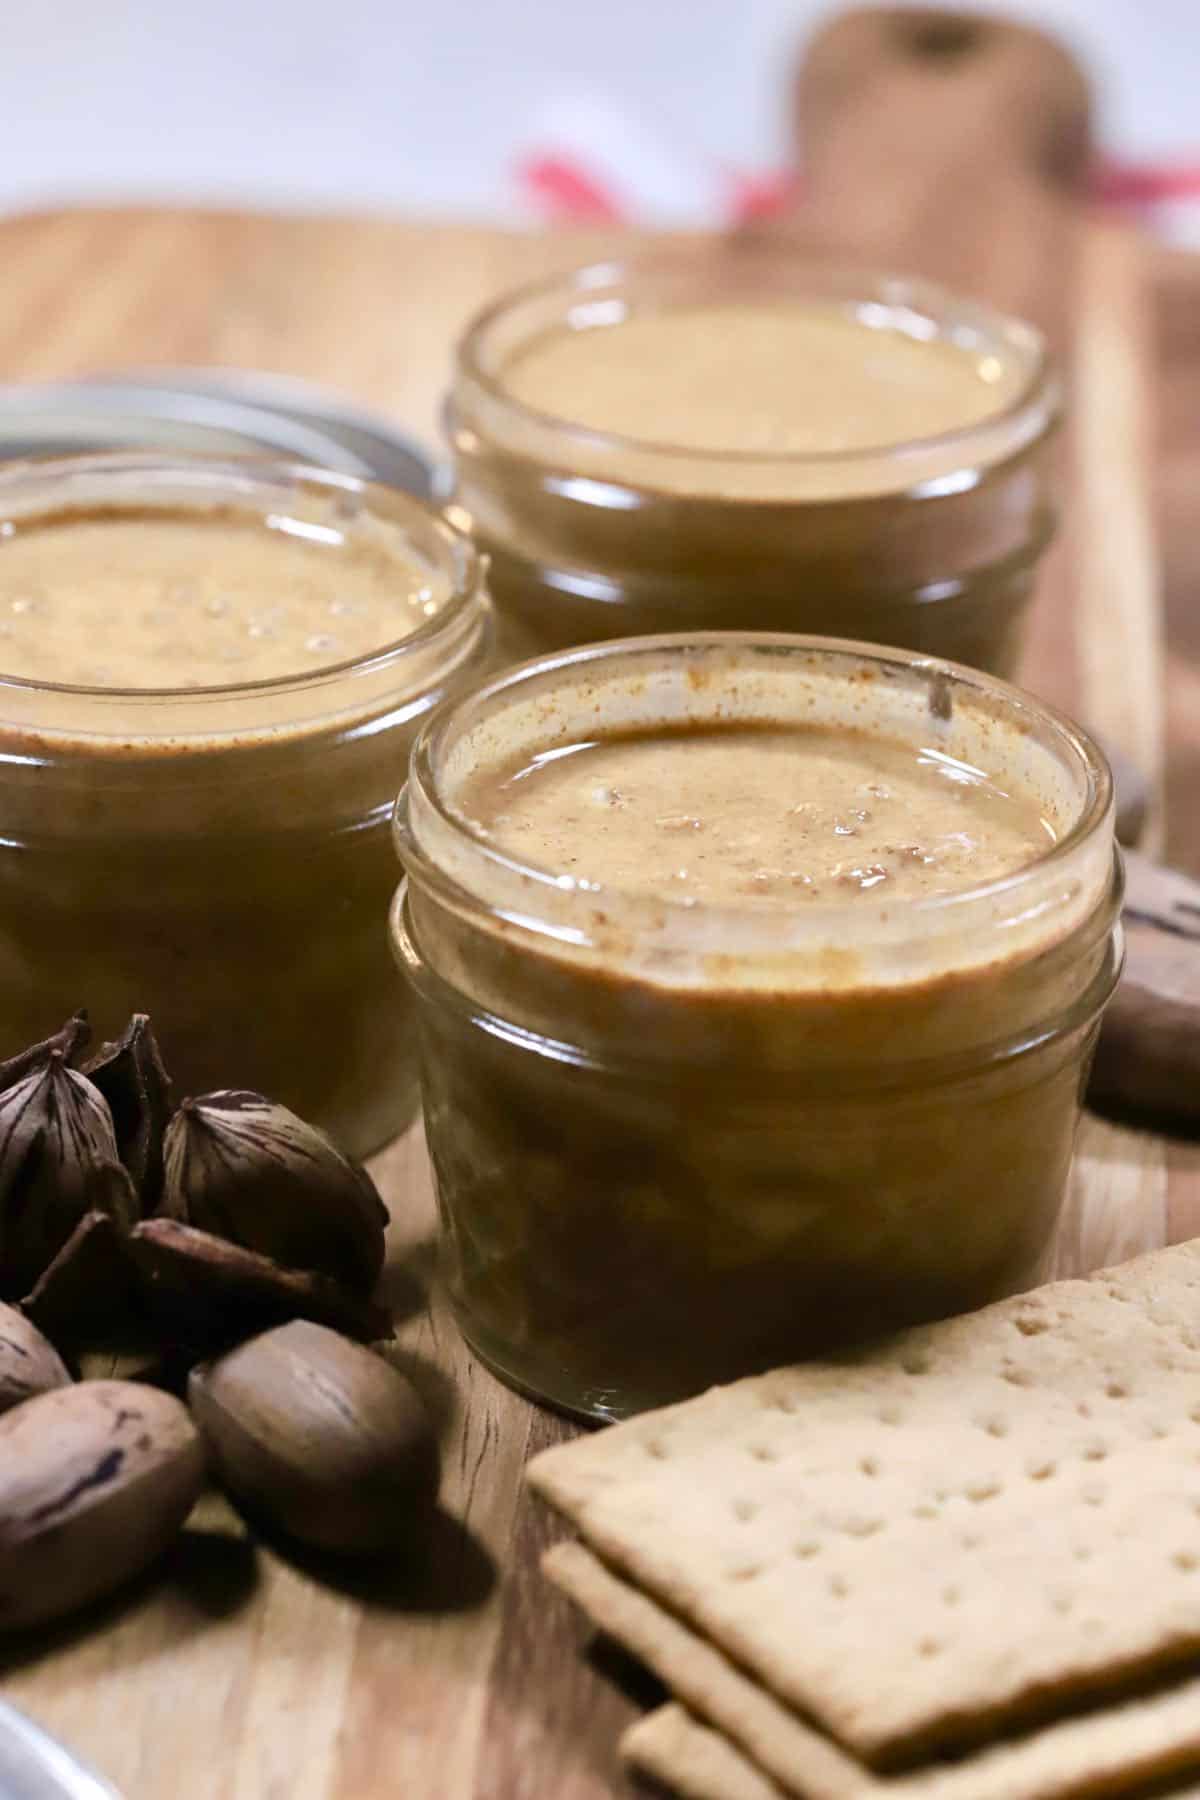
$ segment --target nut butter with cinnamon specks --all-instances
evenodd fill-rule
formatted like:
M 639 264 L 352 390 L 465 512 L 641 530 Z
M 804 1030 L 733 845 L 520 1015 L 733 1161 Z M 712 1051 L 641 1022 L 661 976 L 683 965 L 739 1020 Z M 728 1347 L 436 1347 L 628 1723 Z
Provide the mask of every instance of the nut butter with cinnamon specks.
M 514 1384 L 579 1413 L 613 1417 L 904 1323 L 961 1310 L 1030 1284 L 1043 1266 L 1062 1202 L 1084 1071 L 1120 957 L 1109 772 L 1084 734 L 1016 689 L 951 664 L 822 639 L 713 634 L 620 641 L 525 665 L 450 709 L 419 739 L 396 827 L 409 881 L 392 914 L 396 944 L 419 1002 L 427 1131 L 441 1200 L 446 1270 L 462 1327 L 477 1352 Z
M 392 878 L 387 821 L 415 730 L 432 705 L 485 667 L 490 616 L 471 546 L 415 500 L 358 481 L 268 462 L 117 456 L 23 465 L 0 472 L 0 974 L 5 1030 L 14 1045 L 44 1035 L 49 1021 L 87 1003 L 99 1035 L 116 1035 L 133 1010 L 152 1013 L 182 1093 L 232 1086 L 260 1089 L 331 1130 L 354 1155 L 374 1150 L 411 1117 L 416 1098 L 411 1024 L 386 946 L 385 917 Z

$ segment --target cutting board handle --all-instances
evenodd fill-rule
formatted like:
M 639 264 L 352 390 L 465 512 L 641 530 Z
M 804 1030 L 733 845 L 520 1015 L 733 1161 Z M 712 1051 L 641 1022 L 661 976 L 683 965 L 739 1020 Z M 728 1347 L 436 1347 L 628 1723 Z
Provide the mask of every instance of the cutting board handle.
M 1195 1124 L 1200 1117 L 1200 881 L 1156 864 L 1135 852 L 1127 852 L 1125 910 L 1126 964 L 1103 1024 L 1091 1080 L 1090 1098 L 1106 1107 L 1148 1114 L 1163 1123 Z
M 854 8 L 840 13 L 810 40 L 795 80 L 797 143 L 814 191 L 841 184 L 849 136 L 853 133 L 873 174 L 872 188 L 881 181 L 891 192 L 909 186 L 914 169 L 952 181 L 973 215 L 971 184 L 990 184 L 997 168 L 1076 197 L 1086 180 L 1091 156 L 1091 92 L 1088 78 L 1066 47 L 1045 33 L 998 16 L 947 8 L 919 6 Z
M 839 256 L 935 276 L 962 292 L 978 294 L 1034 319 L 1054 336 L 1061 323 L 1063 241 L 1087 178 L 1091 154 L 1091 94 L 1088 79 L 1064 45 L 1037 30 L 999 18 L 950 9 L 870 7 L 843 12 L 811 38 L 795 78 L 795 131 L 803 188 L 791 221 Z M 787 216 L 768 229 L 788 231 Z

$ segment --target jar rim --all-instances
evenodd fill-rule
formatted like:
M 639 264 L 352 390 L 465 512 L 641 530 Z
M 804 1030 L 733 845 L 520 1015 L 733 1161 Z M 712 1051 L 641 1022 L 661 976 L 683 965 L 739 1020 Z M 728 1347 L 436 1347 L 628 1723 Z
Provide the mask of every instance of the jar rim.
M 499 372 L 488 366 L 486 351 L 489 335 L 528 307 L 559 295 L 565 303 L 604 288 L 634 289 L 638 282 L 697 277 L 696 294 L 711 297 L 711 253 L 704 259 L 692 248 L 674 248 L 589 263 L 509 290 L 472 317 L 459 340 L 456 356 L 457 373 L 480 390 L 492 404 L 550 440 L 585 450 L 637 456 L 652 465 L 662 459 L 708 468 L 844 470 L 883 462 L 888 465 L 945 456 L 956 464 L 965 446 L 979 446 L 995 436 L 1000 447 L 983 459 L 990 463 L 1041 435 L 1057 419 L 1062 399 L 1054 359 L 1043 333 L 1020 318 L 958 296 L 937 283 L 906 275 L 845 267 L 819 268 L 798 254 L 774 247 L 738 246 L 728 266 L 739 274 L 758 269 L 796 273 L 798 293 L 862 304 L 876 303 L 934 315 L 946 328 L 984 332 L 1029 360 L 1029 375 L 1016 396 L 996 412 L 967 425 L 894 443 L 832 450 L 784 452 L 769 450 L 682 446 L 601 429 L 535 407 L 511 393 Z
M 1099 843 L 1104 851 L 1094 876 L 1101 885 L 1109 881 L 1113 786 L 1107 760 L 1089 735 L 1063 712 L 1005 681 L 957 663 L 899 649 L 813 635 L 749 632 L 674 633 L 608 641 L 536 658 L 506 670 L 427 720 L 413 746 L 408 782 L 397 800 L 393 824 L 398 852 L 408 874 L 462 916 L 477 919 L 490 913 L 523 929 L 561 940 L 565 954 L 587 940 L 566 913 L 576 895 L 595 902 L 598 889 L 498 849 L 479 824 L 457 810 L 441 790 L 439 770 L 451 737 L 467 728 L 467 720 L 525 683 L 578 672 L 597 662 L 731 651 L 752 655 L 814 657 L 885 668 L 928 682 L 931 691 L 948 682 L 1000 707 L 1015 732 L 1048 731 L 1078 773 L 1083 796 L 1067 830 L 1031 861 L 987 881 L 941 893 L 885 902 L 856 897 L 852 914 L 845 904 L 805 901 L 802 907 L 753 909 L 600 886 L 607 915 L 616 908 L 631 930 L 691 938 L 698 922 L 711 922 L 736 938 L 766 944 L 784 923 L 808 941 L 853 917 L 865 940 L 890 915 L 928 936 L 968 915 L 1026 893 L 1043 875 L 1053 880 L 1056 897 L 1068 886 L 1071 864 Z M 430 836 L 452 850 L 457 872 L 450 874 L 430 848 Z
M 376 676 L 424 654 L 443 637 L 457 637 L 484 590 L 484 562 L 469 537 L 436 508 L 399 489 L 346 473 L 272 455 L 191 455 L 135 451 L 98 453 L 15 462 L 0 468 L 0 535 L 3 531 L 5 499 L 15 488 L 52 486 L 58 481 L 134 482 L 139 478 L 177 481 L 193 490 L 197 502 L 231 488 L 250 506 L 273 485 L 287 484 L 311 494 L 345 494 L 359 497 L 367 511 L 386 511 L 407 530 L 420 530 L 440 551 L 451 591 L 445 605 L 408 634 L 362 654 L 300 672 L 257 680 L 205 685 L 152 687 L 61 683 L 0 672 L 0 692 L 135 707 L 253 701 L 257 697 L 300 695 L 345 679 Z M 52 513 L 55 503 L 49 495 L 43 509 L 30 509 L 29 517 Z M 110 503 L 119 511 L 122 497 L 114 491 Z M 135 502 L 132 492 L 124 498 L 127 506 Z

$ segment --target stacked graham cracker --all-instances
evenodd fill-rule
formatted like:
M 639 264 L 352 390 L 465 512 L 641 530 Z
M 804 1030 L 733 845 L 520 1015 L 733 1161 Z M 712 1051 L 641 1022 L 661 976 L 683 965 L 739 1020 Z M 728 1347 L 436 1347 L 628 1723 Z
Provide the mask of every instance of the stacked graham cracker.
M 607 1632 L 659 1675 L 675 1697 L 629 1730 L 621 1746 L 630 1763 L 696 1800 L 1063 1800 L 1142 1791 L 1199 1792 L 1186 1778 L 1200 1768 L 1200 1240 L 894 1338 L 856 1353 L 758 1376 L 545 1453 L 531 1464 L 530 1482 L 574 1523 L 582 1538 L 550 1551 L 545 1570 Z

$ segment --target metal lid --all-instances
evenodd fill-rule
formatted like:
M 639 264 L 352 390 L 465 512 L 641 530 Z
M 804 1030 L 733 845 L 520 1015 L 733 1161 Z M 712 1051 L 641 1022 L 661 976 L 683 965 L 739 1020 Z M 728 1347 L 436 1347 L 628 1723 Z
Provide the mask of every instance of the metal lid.
M 296 379 L 241 370 L 160 368 L 57 383 L 0 385 L 0 460 L 74 454 L 113 449 L 154 449 L 208 454 L 269 453 L 390 485 L 429 499 L 434 483 L 433 464 L 417 444 L 383 420 L 343 402 L 340 396 Z

